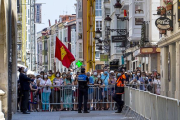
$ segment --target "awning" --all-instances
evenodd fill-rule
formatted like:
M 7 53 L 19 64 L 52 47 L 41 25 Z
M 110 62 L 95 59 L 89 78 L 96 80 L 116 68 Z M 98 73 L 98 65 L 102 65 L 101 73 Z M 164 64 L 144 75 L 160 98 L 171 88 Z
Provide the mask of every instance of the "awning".
M 127 53 L 126 53 L 122 56 L 125 58 L 132 54 L 133 54 L 133 52 L 129 52 Z
M 160 53 L 160 48 L 153 47 L 149 48 L 151 47 L 147 48 L 141 48 L 133 52 L 133 56 L 136 57 L 148 57 L 149 53 L 150 54 Z

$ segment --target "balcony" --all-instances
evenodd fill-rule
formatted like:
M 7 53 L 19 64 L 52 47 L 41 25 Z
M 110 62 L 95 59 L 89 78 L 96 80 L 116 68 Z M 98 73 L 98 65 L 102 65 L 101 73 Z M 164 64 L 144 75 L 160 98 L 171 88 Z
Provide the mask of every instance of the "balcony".
M 122 9 L 129 9 L 129 0 L 121 0 Z
M 110 10 L 110 0 L 104 0 L 104 8 L 109 8 Z

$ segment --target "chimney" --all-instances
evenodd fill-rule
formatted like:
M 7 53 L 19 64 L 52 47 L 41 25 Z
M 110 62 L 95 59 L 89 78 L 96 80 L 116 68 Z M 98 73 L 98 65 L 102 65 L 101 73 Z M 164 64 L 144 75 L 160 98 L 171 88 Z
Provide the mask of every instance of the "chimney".
M 57 18 L 55 21 L 55 24 L 57 24 Z
M 49 28 L 51 25 L 50 19 L 49 18 L 48 22 L 49 20 Z

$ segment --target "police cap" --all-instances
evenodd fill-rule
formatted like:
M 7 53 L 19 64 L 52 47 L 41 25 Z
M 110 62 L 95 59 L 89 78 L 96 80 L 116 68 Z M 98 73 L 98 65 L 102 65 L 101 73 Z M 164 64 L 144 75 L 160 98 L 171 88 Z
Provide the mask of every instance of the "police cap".
M 81 73 L 85 73 L 85 68 L 81 68 Z

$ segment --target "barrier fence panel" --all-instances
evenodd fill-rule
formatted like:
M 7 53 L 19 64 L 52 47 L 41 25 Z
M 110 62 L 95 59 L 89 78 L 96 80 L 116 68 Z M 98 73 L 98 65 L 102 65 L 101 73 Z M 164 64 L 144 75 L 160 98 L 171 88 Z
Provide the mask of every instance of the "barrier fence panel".
M 139 107 L 140 111 L 139 114 L 142 116 L 144 116 L 144 92 L 140 90 L 139 95 L 140 98 L 139 103 L 140 103 Z
M 151 116 L 151 120 L 157 120 L 157 101 L 156 103 L 157 96 L 153 94 L 148 95 L 150 96 L 150 102 Z
M 167 120 L 179 120 L 178 117 L 178 101 L 177 100 L 172 98 L 168 98 L 167 101 Z
M 42 100 L 41 100 L 43 107 L 45 106 L 46 111 L 48 107 L 49 111 L 51 108 L 56 109 L 67 109 L 71 110 L 72 109 L 77 110 L 78 100 L 79 100 L 78 96 L 79 96 L 78 86 L 76 85 L 68 85 L 64 86 L 51 86 L 51 91 L 45 91 L 49 89 L 47 88 L 42 88 L 41 91 L 41 96 Z M 88 94 L 88 107 L 91 111 L 94 107 L 94 109 L 109 109 L 115 109 L 115 101 L 113 101 L 113 98 L 112 98 L 115 93 L 115 85 L 110 85 L 103 87 L 101 87 L 92 85 L 90 86 L 89 86 L 87 94 Z M 123 96 L 122 97 L 123 99 Z
M 166 111 L 167 108 L 166 105 L 167 107 L 166 101 L 166 97 L 161 96 L 157 96 L 157 106 L 158 116 L 158 120 L 166 120 L 167 115 L 166 117 L 167 113 L 166 114 L 167 109 Z
M 151 109 L 150 104 L 150 99 L 149 92 L 145 91 L 144 94 L 145 101 L 144 99 L 145 102 L 144 103 L 145 110 L 144 108 L 145 112 L 145 118 L 150 119 L 151 115 L 151 112 L 150 107 Z
M 130 94 L 129 87 L 125 87 L 125 94 L 126 92 L 125 96 L 125 100 L 124 101 L 126 106 L 129 106 L 130 105 L 129 101 L 130 103 L 129 99 L 130 101 Z
M 135 99 L 135 104 L 136 112 L 139 113 L 140 113 L 140 108 L 138 107 L 142 104 L 139 103 L 140 99 L 139 95 L 140 97 L 139 92 L 139 90 L 135 90 L 135 96 L 136 94 Z
M 135 107 L 136 103 L 136 93 L 134 88 L 131 88 L 131 91 L 132 95 L 131 93 L 132 98 L 131 102 L 132 100 L 132 110 L 135 111 L 136 111 L 136 105 Z
M 141 116 L 136 117 L 136 119 L 142 119 L 140 118 L 145 117 L 146 119 L 153 120 L 180 120 L 180 111 L 179 100 L 176 99 L 163 96 L 154 94 L 149 92 L 136 89 L 129 87 L 130 88 L 125 87 L 125 103 L 131 110 L 136 112 L 137 113 L 143 117 L 139 117 Z M 126 95 L 127 94 L 129 95 Z M 130 114 L 130 111 L 129 112 Z

